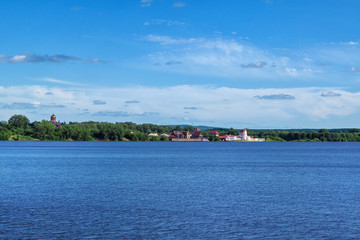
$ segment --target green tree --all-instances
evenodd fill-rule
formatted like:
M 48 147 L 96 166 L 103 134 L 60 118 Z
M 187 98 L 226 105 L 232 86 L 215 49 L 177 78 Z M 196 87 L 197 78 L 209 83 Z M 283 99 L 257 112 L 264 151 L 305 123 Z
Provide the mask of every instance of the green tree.
M 159 141 L 159 137 L 157 136 L 152 136 L 150 139 L 150 141 Z
M 178 125 L 172 130 L 175 131 L 182 131 L 183 129 Z
M 164 136 L 160 136 L 160 141 L 169 141 L 169 139 L 168 138 Z
M 11 136 L 11 132 L 6 128 L 4 127 L 0 127 L 0 141 L 8 141 Z
M 265 138 L 265 133 L 262 131 L 261 130 L 258 134 L 258 137 L 261 138 Z
M 40 122 L 35 122 L 33 127 L 34 129 L 33 138 L 41 140 L 55 140 L 55 135 L 54 133 L 56 126 L 54 126 L 51 122 L 44 120 Z
M 9 127 L 12 128 L 23 130 L 24 130 L 29 126 L 30 122 L 28 118 L 26 116 L 22 115 L 14 115 L 9 118 L 8 123 Z
M 238 133 L 238 131 L 234 130 L 236 129 L 230 128 L 227 132 L 227 134 L 232 135 L 237 135 Z
M 190 125 L 184 127 L 185 132 L 186 131 L 193 132 L 195 131 L 195 128 L 192 126 L 188 126 Z

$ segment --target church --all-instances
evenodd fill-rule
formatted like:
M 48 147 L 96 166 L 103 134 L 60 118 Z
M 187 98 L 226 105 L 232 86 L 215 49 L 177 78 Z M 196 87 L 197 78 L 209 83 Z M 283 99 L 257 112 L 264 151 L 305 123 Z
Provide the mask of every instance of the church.
M 62 126 L 62 123 L 61 122 L 56 120 L 56 116 L 53 114 L 52 113 L 50 120 L 53 125 L 58 126 Z

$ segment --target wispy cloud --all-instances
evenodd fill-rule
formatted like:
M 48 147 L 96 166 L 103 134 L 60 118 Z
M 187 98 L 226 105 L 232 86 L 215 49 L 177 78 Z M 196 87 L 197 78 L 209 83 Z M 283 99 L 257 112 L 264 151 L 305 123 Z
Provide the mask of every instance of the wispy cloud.
M 131 113 L 124 111 L 100 111 L 93 114 L 91 115 L 95 116 L 112 117 L 141 117 L 154 116 L 158 116 L 159 114 L 160 113 L 152 112 L 145 112 L 140 114 L 136 113 Z
M 140 1 L 141 5 L 139 6 L 144 7 L 150 7 L 152 5 L 153 1 L 154 0 L 142 0 Z
M 321 93 L 321 96 L 324 97 L 338 97 L 342 95 L 343 94 L 331 91 L 327 91 L 327 92 L 325 91 Z
M 187 38 L 189 39 L 183 38 L 173 38 L 168 36 L 160 35 L 156 35 L 150 34 L 146 36 L 145 37 L 144 39 L 151 42 L 157 42 L 164 45 L 173 44 L 186 44 L 200 42 L 202 42 L 206 39 L 198 38 Z
M 182 2 L 174 2 L 173 5 L 173 7 L 181 8 L 186 6 L 186 4 Z
M 140 2 L 140 6 L 143 7 L 148 7 L 152 6 L 153 2 L 155 1 L 153 0 L 141 0 Z M 186 4 L 182 2 L 174 2 L 173 5 L 173 7 L 177 7 L 180 8 L 186 6 Z
M 137 100 L 128 100 L 124 102 L 126 103 L 124 104 L 137 104 L 141 102 Z
M 145 22 L 144 25 L 147 26 L 154 25 L 158 25 L 175 26 L 181 26 L 186 24 L 184 22 L 168 20 L 158 19 L 152 19 L 150 20 Z
M 240 67 L 245 68 L 262 68 L 268 65 L 267 64 L 266 62 L 258 61 L 260 62 L 245 64 L 241 64 Z
M 86 62 L 92 62 L 96 63 L 98 62 L 102 62 L 100 59 L 96 58 L 83 58 L 61 54 L 50 55 L 28 54 L 23 54 L 21 55 L 10 56 L 2 55 L 0 57 L 0 63 L 8 64 L 27 63 L 53 63 L 74 62 L 79 61 Z
M 350 67 L 352 68 L 348 69 L 348 72 L 360 72 L 360 67 Z
M 360 44 L 359 42 L 349 41 L 347 42 L 341 42 L 341 44 L 352 46 L 356 46 Z
M 106 103 L 106 101 L 98 100 L 93 100 L 93 105 L 105 105 Z
M 185 110 L 197 110 L 200 108 L 196 107 L 184 107 Z
M 288 57 L 277 55 L 254 46 L 250 45 L 230 39 L 225 39 L 219 38 L 215 39 L 193 38 L 174 38 L 169 36 L 149 34 L 144 39 L 150 42 L 155 42 L 164 46 L 164 50 L 152 53 L 148 55 L 153 65 L 155 62 L 157 66 L 164 66 L 175 61 L 187 66 L 167 70 L 181 72 L 185 74 L 189 74 L 233 77 L 260 78 L 264 79 L 273 78 L 284 78 L 288 77 L 295 78 L 301 77 L 306 78 L 310 77 L 316 73 L 316 71 L 310 71 L 312 63 L 305 63 L 300 65 L 295 61 Z M 298 65 L 295 69 L 294 65 Z
M 183 62 L 179 61 L 169 61 L 164 64 L 168 65 L 172 65 L 183 64 Z
M 45 82 L 58 84 L 65 85 L 79 86 L 83 86 L 83 84 L 81 84 L 74 82 L 62 80 L 52 78 L 48 77 L 43 77 L 45 78 L 38 78 L 34 80 Z
M 314 56 L 312 58 L 318 61 L 321 59 L 322 63 L 327 63 L 332 66 L 338 66 L 348 68 L 355 65 L 356 66 L 360 61 L 360 44 L 357 42 L 350 41 L 346 42 L 334 43 L 324 44 L 313 49 L 309 49 L 309 51 L 312 51 Z
M 31 110 L 44 108 L 48 109 L 61 108 L 65 108 L 65 105 L 50 104 L 44 105 L 39 103 L 35 103 L 17 102 L 11 102 L 13 103 L 1 104 L 0 103 L 0 107 L 1 109 L 14 110 Z
M 273 94 L 275 95 L 271 95 L 255 96 L 255 98 L 266 100 L 294 100 L 295 98 L 296 97 L 286 94 Z
M 148 64 L 153 66 L 156 62 L 156 71 L 167 71 L 185 74 L 186 75 L 199 75 L 232 78 L 238 78 L 240 82 L 242 79 L 281 80 L 289 81 L 295 79 L 296 81 L 321 80 L 339 82 L 339 78 L 344 74 L 344 69 L 348 72 L 360 72 L 360 67 L 356 67 L 360 60 L 360 46 L 355 42 L 350 41 L 342 43 L 338 43 L 328 44 L 324 43 L 309 47 L 300 51 L 293 49 L 268 49 L 260 47 L 250 43 L 250 41 L 237 38 L 226 38 L 222 37 L 214 38 L 186 38 L 163 35 L 149 34 L 142 39 L 159 45 L 160 49 L 155 52 L 147 53 Z M 184 64 L 175 68 L 166 68 L 168 62 L 175 60 Z M 356 76 L 348 81 L 357 81 Z

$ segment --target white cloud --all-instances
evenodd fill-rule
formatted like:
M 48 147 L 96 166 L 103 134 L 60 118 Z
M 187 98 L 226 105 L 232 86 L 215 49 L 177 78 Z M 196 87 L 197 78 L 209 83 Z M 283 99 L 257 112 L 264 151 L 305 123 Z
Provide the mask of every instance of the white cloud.
M 290 75 L 293 76 L 297 76 L 298 72 L 296 68 L 285 68 L 286 72 Z
M 311 80 L 337 83 L 338 86 L 343 83 L 339 80 L 344 78 L 344 72 L 360 72 L 357 66 L 360 61 L 360 44 L 351 41 L 344 43 L 320 44 L 299 50 L 291 49 L 277 49 L 273 48 L 269 49 L 263 48 L 250 43 L 250 41 L 232 37 L 228 38 L 223 37 L 207 39 L 199 37 L 197 38 L 191 38 L 175 37 L 163 35 L 149 34 L 143 40 L 159 44 L 156 52 L 148 52 L 146 66 L 143 68 L 150 68 L 157 71 L 171 72 L 187 75 L 219 77 L 230 79 L 237 79 L 241 81 L 256 79 L 265 80 L 288 81 L 294 80 L 303 82 Z M 166 63 L 171 61 L 175 62 L 183 63 L 172 68 L 166 67 Z M 357 81 L 356 76 L 346 75 L 348 83 L 354 83 Z
M 174 38 L 167 36 L 150 34 L 145 37 L 145 40 L 152 42 L 158 42 L 158 43 L 166 45 L 171 44 L 185 44 L 198 42 L 202 42 L 205 40 L 201 38 L 191 38 L 187 39 L 183 38 Z
M 26 56 L 24 55 L 16 55 L 10 59 L 10 62 L 18 63 L 23 62 L 25 62 L 26 58 Z
M 359 45 L 359 42 L 350 41 L 348 42 L 342 42 L 342 44 L 347 45 L 354 46 Z
M 298 78 L 303 79 L 311 78 L 316 74 L 320 72 L 319 66 L 314 65 L 313 61 L 308 61 L 310 58 L 305 61 L 303 57 L 298 59 L 292 56 L 275 54 L 252 45 L 230 39 L 216 38 L 218 39 L 190 38 L 174 38 L 169 36 L 149 34 L 145 38 L 145 40 L 158 43 L 163 46 L 163 50 L 151 53 L 148 56 L 151 66 L 158 65 L 165 66 L 167 62 L 182 62 L 181 66 L 179 65 L 175 68 L 165 68 L 157 67 L 156 70 L 170 71 L 174 71 L 178 73 L 213 76 L 228 77 L 232 78 L 237 77 L 271 79 Z
M 192 86 L 182 85 L 164 88 L 152 87 L 105 88 L 90 89 L 86 88 L 67 88 L 36 86 L 24 86 L 0 87 L 0 93 L 2 97 L 0 104 L 5 111 L 0 111 L 0 120 L 6 120 L 13 114 L 26 114 L 33 120 L 41 120 L 42 116 L 54 112 L 63 121 L 85 121 L 89 120 L 102 121 L 121 121 L 150 122 L 160 124 L 181 124 L 185 117 L 195 124 L 200 124 L 230 127 L 244 127 L 240 122 L 248 122 L 248 127 L 258 128 L 267 127 L 273 127 L 277 128 L 292 127 L 301 119 L 305 119 L 308 123 L 315 123 L 336 117 L 344 117 L 336 127 L 348 127 L 343 125 L 343 120 L 348 121 L 350 115 L 359 113 L 360 103 L 360 93 L 352 93 L 340 89 L 324 88 L 261 89 L 246 89 L 223 87 Z M 336 92 L 336 97 L 323 97 L 324 93 L 331 95 Z M 102 104 L 94 104 L 94 99 L 101 99 Z M 123 105 L 118 103 L 135 103 Z M 51 91 L 52 95 L 46 94 Z
M 325 91 L 323 92 L 322 92 L 321 96 L 324 97 L 337 97 L 341 96 L 341 93 L 330 91 L 327 92 Z

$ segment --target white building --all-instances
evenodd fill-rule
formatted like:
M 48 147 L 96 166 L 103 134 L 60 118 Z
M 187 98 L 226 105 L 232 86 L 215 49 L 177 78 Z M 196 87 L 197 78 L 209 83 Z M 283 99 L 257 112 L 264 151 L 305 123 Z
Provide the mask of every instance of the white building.
M 223 141 L 252 141 L 261 142 L 266 140 L 263 138 L 254 138 L 253 136 L 249 136 L 247 133 L 247 129 L 245 128 L 243 132 L 236 136 L 235 135 L 231 135 L 219 136 L 219 138 Z
M 265 141 L 265 139 L 263 138 L 255 138 L 251 136 L 247 135 L 247 130 L 248 129 L 244 128 L 244 131 L 237 136 L 238 138 L 239 139 L 243 141 Z

